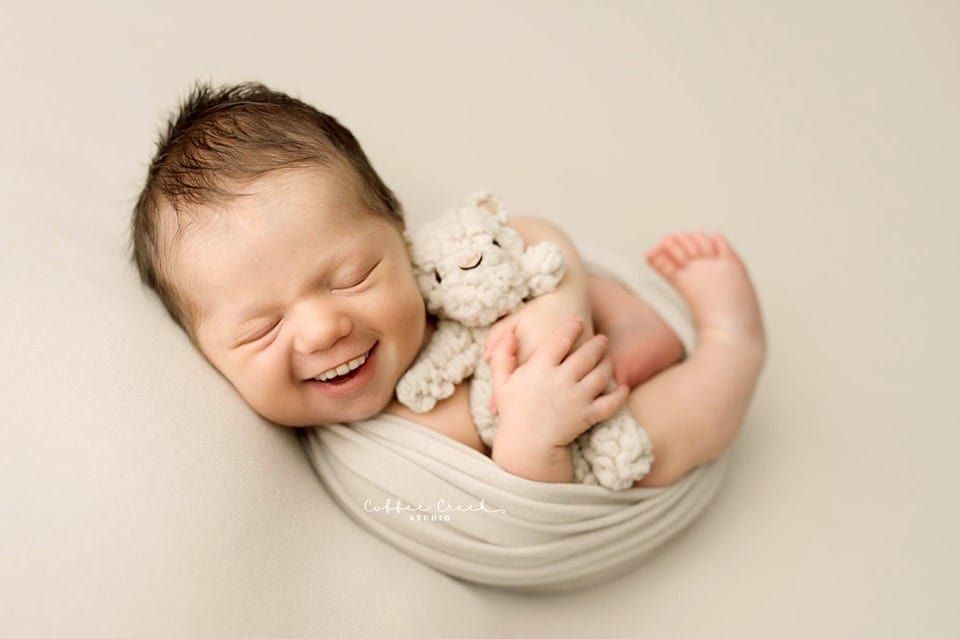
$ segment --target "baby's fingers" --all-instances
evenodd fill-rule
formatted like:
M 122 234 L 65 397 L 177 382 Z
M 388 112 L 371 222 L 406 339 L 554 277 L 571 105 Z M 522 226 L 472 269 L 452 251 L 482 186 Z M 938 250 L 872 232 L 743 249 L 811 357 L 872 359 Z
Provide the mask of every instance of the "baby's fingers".
M 518 315 L 511 314 L 492 325 L 489 330 L 486 338 L 483 357 L 487 360 L 496 347 L 500 339 L 508 332 L 512 332 L 518 323 Z
M 628 385 L 620 384 L 615 391 L 599 397 L 591 403 L 591 413 L 590 420 L 595 423 L 612 418 L 616 414 L 622 409 L 629 393 L 629 389 Z
M 604 356 L 608 340 L 606 336 L 601 334 L 597 334 L 581 345 L 563 361 L 561 367 L 567 370 L 575 381 L 579 381 L 595 369 Z M 595 393 L 591 397 L 595 396 L 606 387 L 606 383 Z
M 544 343 L 540 345 L 530 358 L 529 361 L 539 360 L 541 364 L 558 367 L 571 350 L 574 344 L 584 328 L 583 320 L 578 317 L 574 317 L 563 322 L 550 336 Z
M 608 389 L 613 376 L 614 369 L 612 359 L 608 356 L 604 356 L 598 364 L 579 381 L 579 385 L 590 398 L 594 398 L 603 393 Z
M 491 354 L 489 366 L 491 374 L 494 397 L 499 394 L 500 390 L 517 367 L 516 352 L 517 343 L 512 331 L 504 334 L 496 348 Z

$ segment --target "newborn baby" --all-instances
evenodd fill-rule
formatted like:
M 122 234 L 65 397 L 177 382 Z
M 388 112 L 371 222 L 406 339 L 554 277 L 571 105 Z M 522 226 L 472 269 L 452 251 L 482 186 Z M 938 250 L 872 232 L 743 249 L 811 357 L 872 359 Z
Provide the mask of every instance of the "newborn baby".
M 757 299 L 742 262 L 722 236 L 688 232 L 667 237 L 646 254 L 648 262 L 680 292 L 693 314 L 698 333 L 698 347 L 684 359 L 680 340 L 646 304 L 618 282 L 587 273 L 574 246 L 561 230 L 543 219 L 515 216 L 509 221 L 529 245 L 549 238 L 565 252 L 567 272 L 557 291 L 535 299 L 494 326 L 486 346 L 495 375 L 494 400 L 501 424 L 492 452 L 483 447 L 469 414 L 467 381 L 428 414 L 416 414 L 396 402 L 393 389 L 429 338 L 433 323 L 417 287 L 403 235 L 404 223 L 401 204 L 377 175 L 353 135 L 335 120 L 300 101 L 255 83 L 217 88 L 197 85 L 161 137 L 132 219 L 133 255 L 143 281 L 157 292 L 169 313 L 203 355 L 257 413 L 280 426 L 305 427 L 357 421 L 387 411 L 420 423 L 487 454 L 509 472 L 539 481 L 573 481 L 568 445 L 578 434 L 626 405 L 652 439 L 655 461 L 642 486 L 666 485 L 723 452 L 737 433 L 765 357 L 765 337 Z M 605 392 L 611 378 L 622 384 L 616 391 Z

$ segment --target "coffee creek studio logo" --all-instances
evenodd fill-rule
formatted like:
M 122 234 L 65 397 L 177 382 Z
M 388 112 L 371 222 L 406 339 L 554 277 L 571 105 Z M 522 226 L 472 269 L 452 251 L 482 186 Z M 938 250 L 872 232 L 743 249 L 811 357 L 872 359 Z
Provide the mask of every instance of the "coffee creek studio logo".
M 449 522 L 456 513 L 477 512 L 496 514 L 506 514 L 506 509 L 489 507 L 482 498 L 479 503 L 471 504 L 454 504 L 440 498 L 433 504 L 406 504 L 398 497 L 393 504 L 388 497 L 382 505 L 375 504 L 372 499 L 366 499 L 363 504 L 364 511 L 370 513 L 381 513 L 396 516 L 408 516 L 411 521 L 428 522 Z

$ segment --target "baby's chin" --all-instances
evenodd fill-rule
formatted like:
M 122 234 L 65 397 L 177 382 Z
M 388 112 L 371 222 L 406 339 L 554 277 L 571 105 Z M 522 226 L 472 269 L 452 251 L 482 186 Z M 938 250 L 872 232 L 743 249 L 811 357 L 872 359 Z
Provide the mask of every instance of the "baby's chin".
M 380 393 L 371 393 L 356 398 L 350 401 L 349 406 L 345 406 L 342 410 L 327 415 L 310 426 L 324 426 L 361 421 L 374 417 L 385 411 L 392 402 L 393 398 L 392 392 L 381 398 Z
M 337 420 L 339 422 L 355 422 L 369 419 L 378 415 L 386 409 L 390 401 L 383 402 L 379 401 L 358 403 L 359 408 L 353 408 Z

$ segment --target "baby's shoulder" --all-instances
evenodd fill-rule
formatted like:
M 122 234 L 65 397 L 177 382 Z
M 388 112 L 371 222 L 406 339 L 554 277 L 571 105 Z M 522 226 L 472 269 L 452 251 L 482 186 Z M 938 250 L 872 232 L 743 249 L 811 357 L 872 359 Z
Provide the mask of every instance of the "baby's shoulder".
M 453 395 L 441 401 L 428 413 L 417 413 L 401 404 L 395 398 L 384 411 L 416 422 L 462 443 L 489 456 L 490 452 L 480 438 L 472 418 L 469 403 L 469 385 L 469 379 L 456 386 Z

